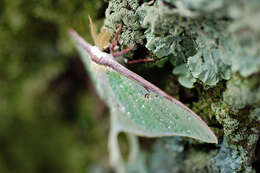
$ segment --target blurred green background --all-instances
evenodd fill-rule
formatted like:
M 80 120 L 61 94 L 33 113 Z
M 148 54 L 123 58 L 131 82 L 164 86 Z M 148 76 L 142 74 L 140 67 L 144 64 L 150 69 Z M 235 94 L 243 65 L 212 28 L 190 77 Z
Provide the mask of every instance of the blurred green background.
M 105 105 L 98 99 L 81 62 L 68 37 L 67 31 L 70 27 L 75 28 L 90 41 L 87 15 L 91 15 L 96 22 L 102 24 L 107 4 L 101 0 L 43 0 L 0 0 L 0 7 L 0 129 L 0 173 L 9 173 L 62 172 L 62 173 L 85 172 L 97 162 L 106 167 L 108 158 L 107 149 L 108 114 Z

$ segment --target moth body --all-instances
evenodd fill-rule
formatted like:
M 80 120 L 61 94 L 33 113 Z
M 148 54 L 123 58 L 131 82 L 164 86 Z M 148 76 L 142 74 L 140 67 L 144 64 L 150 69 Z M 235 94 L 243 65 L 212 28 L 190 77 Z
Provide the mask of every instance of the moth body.
M 91 70 L 95 71 L 98 74 L 104 73 L 107 69 L 108 70 L 106 66 L 101 65 L 97 62 L 108 61 L 115 61 L 112 55 L 102 51 L 96 46 L 91 46 L 91 51 L 95 53 L 95 61 L 90 61 L 90 66 Z
M 102 51 L 96 46 L 91 46 L 91 51 L 95 52 L 95 56 L 99 59 L 107 59 L 108 60 L 109 59 L 114 60 L 114 57 L 112 55 Z

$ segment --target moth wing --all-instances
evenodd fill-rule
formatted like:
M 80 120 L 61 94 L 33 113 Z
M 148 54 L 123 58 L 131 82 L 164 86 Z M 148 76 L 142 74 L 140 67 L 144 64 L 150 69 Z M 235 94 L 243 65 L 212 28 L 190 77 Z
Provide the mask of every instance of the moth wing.
M 109 82 L 118 104 L 118 108 L 113 110 L 117 116 L 116 120 L 121 122 L 116 124 L 122 124 L 118 127 L 123 131 L 134 133 L 140 136 L 152 137 L 165 136 L 174 136 L 172 135 L 189 137 L 201 140 L 205 142 L 212 143 L 217 143 L 217 138 L 207 125 L 199 118 L 191 114 L 190 110 L 187 110 L 170 100 L 160 95 L 153 91 L 149 90 L 141 85 L 135 81 L 112 70 L 106 73 L 109 77 Z
M 176 100 L 174 99 L 167 99 L 165 94 L 162 90 L 158 90 L 158 88 L 136 74 L 123 67 L 115 61 L 107 61 L 104 59 L 102 66 L 107 67 L 106 73 L 104 74 L 102 79 L 98 78 L 90 69 L 89 65 L 95 56 L 95 52 L 93 52 L 90 45 L 74 31 L 70 31 L 71 34 L 81 54 L 82 59 L 91 75 L 96 86 L 102 86 L 97 88 L 99 94 L 108 104 L 111 110 L 113 122 L 111 123 L 116 123 L 116 127 L 119 130 L 136 134 L 140 136 L 152 137 L 167 136 L 171 136 L 175 135 L 180 136 L 185 136 L 201 140 L 205 142 L 213 143 L 217 143 L 217 138 L 204 121 L 201 120 L 196 114 Z M 157 92 L 156 91 L 147 88 L 156 88 Z
M 70 30 L 70 32 L 72 39 L 75 44 L 75 46 L 80 54 L 81 59 L 87 71 L 93 82 L 97 92 L 100 97 L 108 104 L 108 99 L 112 99 L 111 96 L 111 92 L 109 87 L 107 87 L 109 82 L 108 81 L 108 77 L 104 71 L 104 74 L 101 70 L 100 72 L 96 69 L 91 67 L 93 63 L 100 67 L 101 68 L 106 68 L 102 65 L 100 65 L 93 62 L 92 57 L 96 54 L 93 51 L 94 46 L 92 46 L 88 43 L 80 36 L 73 30 Z M 99 51 L 98 49 L 95 50 Z

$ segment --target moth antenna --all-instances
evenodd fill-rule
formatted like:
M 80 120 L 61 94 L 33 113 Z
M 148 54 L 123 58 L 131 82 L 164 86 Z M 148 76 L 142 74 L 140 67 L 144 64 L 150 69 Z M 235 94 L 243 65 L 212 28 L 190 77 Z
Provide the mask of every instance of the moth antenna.
M 91 17 L 89 15 L 88 17 L 89 19 L 91 32 L 92 38 L 94 41 L 95 45 L 98 45 L 97 33 L 96 33 L 94 25 Z

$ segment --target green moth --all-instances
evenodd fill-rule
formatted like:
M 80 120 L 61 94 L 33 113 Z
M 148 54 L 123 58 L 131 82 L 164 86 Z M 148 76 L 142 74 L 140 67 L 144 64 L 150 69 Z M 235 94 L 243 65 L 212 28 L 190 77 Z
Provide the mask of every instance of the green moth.
M 138 149 L 135 136 L 154 137 L 173 136 L 173 135 L 189 137 L 210 143 L 217 143 L 217 138 L 207 125 L 202 119 L 186 106 L 154 85 L 135 73 L 129 70 L 117 62 L 112 54 L 109 54 L 102 51 L 105 45 L 104 42 L 109 42 L 109 33 L 105 31 L 98 35 L 94 32 L 93 22 L 90 20 L 92 33 L 96 46 L 92 46 L 89 44 L 73 30 L 69 32 L 75 44 L 81 55 L 83 61 L 95 85 L 97 91 L 99 95 L 105 102 L 109 106 L 111 115 L 111 126 L 109 140 L 110 158 L 113 165 L 117 168 L 118 172 L 124 172 L 123 163 L 117 141 L 117 137 L 120 132 L 126 132 L 128 135 L 130 140 L 131 150 L 130 157 L 134 158 Z

